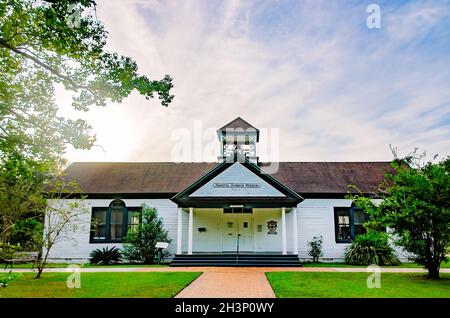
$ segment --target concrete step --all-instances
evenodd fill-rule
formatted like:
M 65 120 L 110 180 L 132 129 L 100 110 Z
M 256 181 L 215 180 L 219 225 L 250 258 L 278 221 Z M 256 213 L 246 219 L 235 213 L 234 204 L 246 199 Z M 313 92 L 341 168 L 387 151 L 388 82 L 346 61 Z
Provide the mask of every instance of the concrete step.
M 216 254 L 213 253 L 209 254 L 191 254 L 193 255 L 182 254 L 176 255 L 171 264 L 171 266 L 241 266 L 278 267 L 282 266 L 291 267 L 296 267 L 301 266 L 297 255 L 265 254 L 250 254 L 250 253 L 235 255 L 237 254 Z

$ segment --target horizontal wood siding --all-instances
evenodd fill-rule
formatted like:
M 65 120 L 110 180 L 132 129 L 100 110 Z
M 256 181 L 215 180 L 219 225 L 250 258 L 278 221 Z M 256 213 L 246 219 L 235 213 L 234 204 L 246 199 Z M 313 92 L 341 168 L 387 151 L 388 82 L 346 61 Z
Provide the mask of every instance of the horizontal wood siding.
M 347 207 L 351 206 L 351 201 L 344 199 L 307 199 L 298 205 L 297 212 L 298 222 L 298 240 L 299 256 L 301 260 L 310 260 L 307 243 L 315 236 L 322 235 L 323 239 L 323 254 L 322 261 L 343 261 L 345 249 L 349 244 L 335 242 L 334 207 Z M 65 233 L 54 246 L 50 254 L 50 260 L 58 262 L 87 261 L 92 250 L 105 247 L 122 246 L 122 244 L 89 243 L 90 220 L 92 207 L 108 207 L 112 200 L 96 199 L 88 199 L 83 202 L 89 211 L 78 221 L 79 227 L 76 232 Z M 194 209 L 193 240 L 193 252 L 222 252 L 223 229 L 222 209 Z M 281 209 L 253 209 L 253 244 L 255 252 L 281 252 Z M 162 219 L 172 241 L 169 247 L 170 252 L 174 254 L 176 250 L 177 234 L 177 219 L 178 207 L 168 199 L 123 199 L 127 207 L 140 206 L 144 203 L 149 206 L 157 208 L 159 215 Z M 292 224 L 293 212 L 287 209 L 286 219 L 287 239 L 288 254 L 293 252 L 293 228 Z M 182 212 L 183 227 L 182 251 L 187 252 L 188 232 L 188 210 Z M 278 223 L 277 234 L 268 234 L 267 222 L 273 220 Z M 406 255 L 401 252 L 400 257 L 405 261 Z M 200 232 L 198 228 L 206 228 L 206 232 Z M 66 200 L 65 204 L 69 204 L 75 200 Z M 262 226 L 262 231 L 258 233 L 258 225 Z
M 76 232 L 64 233 L 59 239 L 50 252 L 50 260 L 54 262 L 67 261 L 65 262 L 76 261 L 88 261 L 91 250 L 107 247 L 114 247 L 112 246 L 122 247 L 121 243 L 89 243 L 90 233 L 90 228 L 91 212 L 93 207 L 108 207 L 112 200 L 98 199 L 86 199 L 83 203 L 88 210 L 79 221 L 79 226 Z M 173 202 L 167 199 L 122 199 L 128 207 L 140 206 L 144 203 L 150 207 L 155 207 L 158 211 L 158 215 L 163 219 L 164 225 L 167 230 L 172 241 L 169 247 L 171 254 L 175 253 L 176 249 L 177 221 L 177 214 L 178 208 Z M 183 228 L 187 230 L 187 225 L 188 221 L 187 216 L 183 216 Z M 185 249 L 187 249 L 187 233 L 184 240 Z M 75 200 L 66 200 L 66 206 Z

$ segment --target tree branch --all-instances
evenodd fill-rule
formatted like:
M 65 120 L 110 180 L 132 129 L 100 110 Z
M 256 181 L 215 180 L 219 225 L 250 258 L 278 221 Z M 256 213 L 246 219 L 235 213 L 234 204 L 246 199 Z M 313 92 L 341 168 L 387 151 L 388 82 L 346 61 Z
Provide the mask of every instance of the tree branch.
M 0 38 L 0 45 L 32 61 L 37 64 L 66 82 L 68 82 L 71 87 L 76 90 L 85 89 L 89 91 L 93 95 L 96 100 L 97 96 L 91 87 L 85 85 L 81 85 L 77 83 L 68 76 L 61 73 L 57 70 L 41 61 L 39 59 L 32 55 L 22 51 L 16 47 L 12 46 L 3 39 Z

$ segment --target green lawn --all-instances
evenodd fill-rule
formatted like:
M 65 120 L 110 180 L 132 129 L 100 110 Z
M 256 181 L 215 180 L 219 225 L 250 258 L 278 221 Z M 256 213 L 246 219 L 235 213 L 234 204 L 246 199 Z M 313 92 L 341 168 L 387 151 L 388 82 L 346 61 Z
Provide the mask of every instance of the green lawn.
M 41 279 L 33 279 L 36 274 L 28 273 L 18 274 L 18 279 L 9 282 L 6 288 L 0 287 L 0 298 L 15 298 L 19 297 L 32 298 L 75 298 L 114 297 L 126 297 L 169 298 L 174 296 L 202 273 L 195 272 L 182 272 L 160 273 L 151 272 L 139 273 L 81 273 L 81 288 L 77 289 L 71 289 L 66 287 L 66 280 L 70 273 L 44 273 Z M 5 278 L 6 274 L 0 274 L 0 279 Z
M 375 288 L 371 289 L 367 287 L 366 281 L 369 275 L 368 273 L 339 273 L 317 272 L 268 272 L 266 275 L 277 297 L 284 298 L 351 298 L 349 297 L 366 298 L 384 297 L 391 298 L 426 297 L 435 298 L 450 298 L 450 274 L 441 274 L 441 280 L 433 280 L 427 279 L 425 275 L 420 273 L 381 273 L 381 288 Z
M 307 262 L 302 264 L 305 267 L 355 267 L 359 268 L 364 267 L 368 267 L 366 266 L 355 265 L 351 265 L 341 262 L 342 263 L 336 262 L 325 262 L 317 263 Z M 415 263 L 402 263 L 401 265 L 397 266 L 383 266 L 381 267 L 394 268 L 422 268 L 424 267 Z M 448 263 L 443 263 L 441 264 L 441 268 L 450 268 L 450 262 L 446 262 Z

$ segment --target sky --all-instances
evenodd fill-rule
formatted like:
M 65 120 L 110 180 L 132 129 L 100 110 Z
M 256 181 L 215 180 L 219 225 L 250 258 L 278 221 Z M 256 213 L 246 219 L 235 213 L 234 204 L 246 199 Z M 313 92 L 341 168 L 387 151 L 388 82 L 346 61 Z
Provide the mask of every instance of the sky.
M 187 1 L 97 0 L 97 16 L 109 32 L 107 49 L 131 57 L 137 61 L 140 73 L 157 80 L 169 73 L 174 79 L 174 101 L 166 108 L 160 105 L 157 98 L 149 101 L 135 92 L 120 104 L 109 103 L 106 107 L 93 107 L 87 114 L 70 110 L 70 96 L 59 88 L 57 98 L 63 116 L 84 118 L 93 126 L 98 145 L 89 150 L 76 150 L 69 147 L 65 156 L 70 161 L 217 161 L 219 146 L 215 130 L 239 116 L 261 129 L 259 156 L 262 161 L 380 161 L 392 159 L 391 145 L 397 148 L 399 155 L 405 155 L 417 147 L 431 156 L 438 153 L 441 158 L 450 155 L 450 1 L 231 1 L 191 0 Z M 380 7 L 381 28 L 368 28 L 366 7 L 375 3 Z

